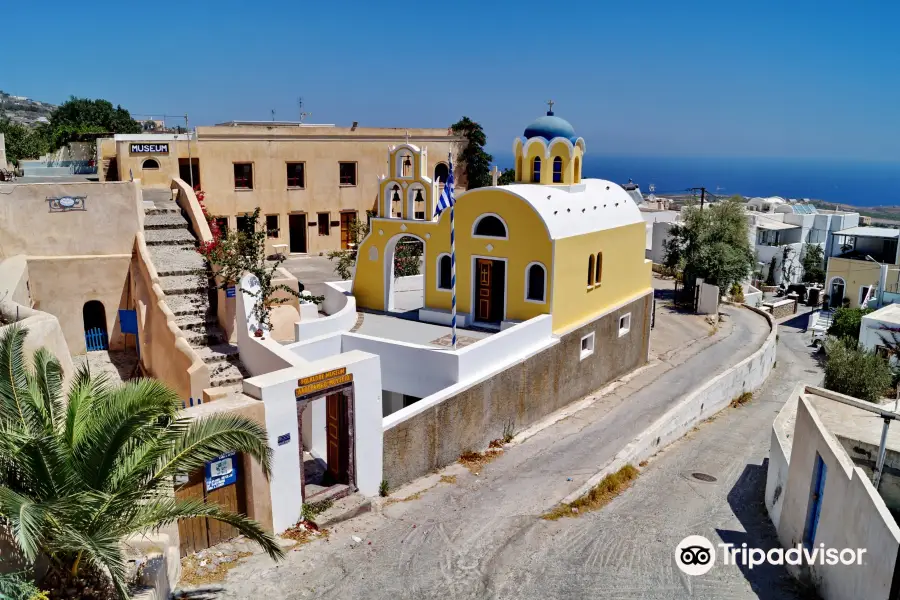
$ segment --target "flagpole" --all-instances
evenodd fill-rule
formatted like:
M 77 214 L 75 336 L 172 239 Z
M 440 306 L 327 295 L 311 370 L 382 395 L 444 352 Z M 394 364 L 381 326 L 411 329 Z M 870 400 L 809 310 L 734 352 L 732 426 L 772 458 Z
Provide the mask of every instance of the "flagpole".
M 452 298 L 451 317 L 452 339 L 452 347 L 454 351 L 457 349 L 457 331 L 456 316 L 457 312 L 456 291 L 456 270 L 455 247 L 455 225 L 454 210 L 455 202 L 450 205 L 450 235 L 451 257 L 451 278 Z M 448 160 L 452 159 L 451 155 Z

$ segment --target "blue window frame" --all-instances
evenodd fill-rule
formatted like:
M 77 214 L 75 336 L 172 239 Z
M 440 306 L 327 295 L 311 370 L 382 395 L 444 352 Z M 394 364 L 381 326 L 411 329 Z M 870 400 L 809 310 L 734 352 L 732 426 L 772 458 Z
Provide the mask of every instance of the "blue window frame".
M 827 472 L 827 467 L 819 454 L 820 453 L 816 453 L 816 458 L 811 485 L 807 516 L 803 539 L 803 545 L 807 548 L 811 549 L 815 541 L 816 532 L 819 520 L 823 498 Z

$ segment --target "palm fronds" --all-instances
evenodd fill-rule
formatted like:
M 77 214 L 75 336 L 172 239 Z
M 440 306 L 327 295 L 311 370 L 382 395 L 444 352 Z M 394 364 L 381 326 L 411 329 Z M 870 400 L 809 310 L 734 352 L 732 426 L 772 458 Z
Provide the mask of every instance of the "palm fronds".
M 57 360 L 44 349 L 35 353 L 29 367 L 22 348 L 27 331 L 13 324 L 0 339 L 0 518 L 5 520 L 21 552 L 31 561 L 42 555 L 49 557 L 56 568 L 76 574 L 85 564 L 106 571 L 121 596 L 127 597 L 126 569 L 121 540 L 130 535 L 151 531 L 185 518 L 204 517 L 225 522 L 257 542 L 272 558 L 282 558 L 283 552 L 257 522 L 202 501 L 173 498 L 174 476 L 193 473 L 224 452 L 235 451 L 251 455 L 269 476 L 272 456 L 264 427 L 253 421 L 236 415 L 213 415 L 195 420 L 178 417 L 181 402 L 176 393 L 157 380 L 135 380 L 120 386 L 111 386 L 106 377 L 92 374 L 84 367 L 75 373 L 66 393 L 62 388 L 62 372 Z

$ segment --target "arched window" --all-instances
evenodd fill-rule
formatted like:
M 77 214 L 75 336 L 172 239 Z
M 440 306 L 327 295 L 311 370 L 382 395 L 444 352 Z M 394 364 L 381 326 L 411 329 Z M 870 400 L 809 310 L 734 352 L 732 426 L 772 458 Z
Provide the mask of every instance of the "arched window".
M 538 263 L 533 263 L 527 268 L 526 277 L 526 301 L 542 302 L 546 302 L 546 274 L 543 265 Z
M 563 179 L 563 162 L 561 157 L 556 156 L 553 161 L 553 183 L 562 183 Z
M 434 180 L 443 183 L 447 182 L 449 175 L 449 169 L 447 163 L 437 163 L 434 168 Z
M 599 285 L 602 280 L 602 263 L 603 261 L 602 252 L 596 254 L 595 284 Z
M 437 288 L 440 290 L 450 290 L 452 286 L 451 267 L 451 257 L 447 254 L 441 254 L 438 259 L 438 273 Z
M 508 236 L 506 225 L 499 217 L 491 214 L 481 216 L 476 222 L 473 231 L 474 236 L 498 238 L 506 239 Z
M 536 156 L 533 160 L 532 177 L 532 181 L 539 184 L 541 177 L 541 162 L 540 158 Z
M 592 287 L 594 283 L 595 267 L 595 261 L 593 253 L 589 258 L 588 275 L 587 286 Z
M 159 164 L 157 160 L 153 158 L 149 158 L 144 161 L 142 165 L 142 169 L 147 170 L 159 170 Z
M 574 183 L 580 183 L 582 177 L 581 170 L 581 162 L 579 157 L 576 157 L 574 163 Z

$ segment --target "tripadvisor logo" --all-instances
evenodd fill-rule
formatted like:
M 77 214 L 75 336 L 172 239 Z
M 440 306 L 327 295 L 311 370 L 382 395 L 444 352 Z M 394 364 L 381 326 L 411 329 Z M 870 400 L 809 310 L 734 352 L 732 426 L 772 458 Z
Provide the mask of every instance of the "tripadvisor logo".
M 800 544 L 788 549 L 778 547 L 767 550 L 749 547 L 745 542 L 739 546 L 729 543 L 717 543 L 722 565 L 739 565 L 752 569 L 763 564 L 778 565 L 858 565 L 864 564 L 863 557 L 868 549 L 834 548 L 826 548 L 824 544 L 807 548 Z M 708 572 L 716 563 L 716 547 L 706 537 L 694 535 L 685 538 L 676 546 L 675 553 L 676 564 L 683 573 L 693 576 L 702 575 Z

